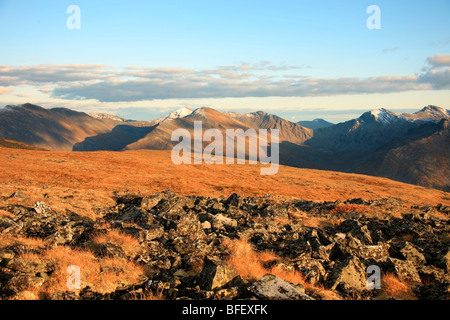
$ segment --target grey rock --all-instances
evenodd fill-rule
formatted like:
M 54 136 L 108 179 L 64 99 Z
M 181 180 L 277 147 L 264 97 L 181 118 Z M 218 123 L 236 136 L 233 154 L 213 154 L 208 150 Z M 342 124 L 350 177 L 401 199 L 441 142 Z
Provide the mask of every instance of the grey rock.
M 332 289 L 336 289 L 339 284 L 344 283 L 348 287 L 353 288 L 359 291 L 367 290 L 367 281 L 366 268 L 356 256 L 351 256 L 346 259 L 340 263 L 335 266 L 331 272 L 327 280 L 328 286 Z
M 216 258 L 205 257 L 203 267 L 200 276 L 200 285 L 202 289 L 207 290 L 213 290 L 217 288 L 221 288 L 228 284 L 240 276 L 234 267 Z
M 254 294 L 260 299 L 273 300 L 315 300 L 306 294 L 290 283 L 280 278 L 270 274 L 267 274 L 258 280 L 250 286 L 248 290 Z
M 412 262 L 410 261 L 393 258 L 387 258 L 387 266 L 390 271 L 394 272 L 400 281 L 414 283 L 421 283 L 421 279 L 417 270 Z

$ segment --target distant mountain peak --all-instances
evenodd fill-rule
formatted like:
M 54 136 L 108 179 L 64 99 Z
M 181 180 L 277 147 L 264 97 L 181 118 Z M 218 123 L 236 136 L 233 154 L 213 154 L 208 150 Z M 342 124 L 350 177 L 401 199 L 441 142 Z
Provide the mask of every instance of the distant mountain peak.
M 432 105 L 428 105 L 418 112 L 422 112 L 427 113 L 431 115 L 444 115 L 449 116 L 449 111 L 437 106 Z
M 379 123 L 386 124 L 388 124 L 398 120 L 398 116 L 394 113 L 384 108 L 380 108 L 380 109 L 373 110 L 365 113 L 358 119 L 363 122 L 368 122 L 375 121 Z
M 100 120 L 112 120 L 122 122 L 127 122 L 127 120 L 118 116 L 104 113 L 89 113 L 87 114 L 93 118 Z
M 319 118 L 316 119 L 308 121 L 298 121 L 297 123 L 304 127 L 315 130 L 328 127 L 335 125 L 323 119 Z
M 192 114 L 193 112 L 192 110 L 186 107 L 182 107 L 182 108 L 176 110 L 167 115 L 162 117 L 158 119 L 157 120 L 158 123 L 161 123 L 166 121 L 170 121 L 176 119 L 183 118 L 187 116 Z
M 421 120 L 422 121 L 431 121 L 438 122 L 442 120 L 443 119 L 450 119 L 450 111 L 440 107 L 432 105 L 427 105 L 429 106 L 426 106 L 422 109 L 412 114 L 405 113 L 400 116 L 411 121 Z

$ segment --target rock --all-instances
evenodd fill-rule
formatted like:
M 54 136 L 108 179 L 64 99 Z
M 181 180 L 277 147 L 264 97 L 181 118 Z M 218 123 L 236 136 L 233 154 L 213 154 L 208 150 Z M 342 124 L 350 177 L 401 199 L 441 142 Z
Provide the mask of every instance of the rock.
M 377 245 L 364 245 L 359 247 L 359 251 L 358 256 L 363 259 L 368 260 L 373 260 L 377 262 L 385 262 L 389 256 L 389 244 L 381 242 Z
M 61 301 L 66 300 L 76 300 L 79 298 L 77 294 L 75 292 L 67 291 L 59 291 L 52 294 L 47 298 L 50 300 L 57 300 Z
M 229 217 L 233 219 L 239 219 L 245 217 L 246 215 L 245 211 L 239 209 L 238 207 L 230 205 L 227 210 L 226 212 Z
M 438 282 L 443 283 L 447 281 L 450 282 L 450 275 L 443 270 L 439 268 L 432 266 L 422 265 L 417 268 L 420 277 L 423 283 L 434 283 Z
M 404 282 L 417 283 L 421 283 L 421 279 L 417 270 L 414 265 L 411 261 L 397 259 L 395 258 L 387 258 L 387 268 L 396 274 L 400 281 Z
M 325 269 L 320 261 L 321 260 L 312 259 L 308 257 L 301 258 L 303 259 L 295 261 L 295 269 L 299 271 L 300 273 L 304 275 L 306 281 L 312 284 L 316 284 L 323 283 L 326 273 Z
M 249 291 L 256 295 L 259 299 L 274 300 L 314 300 L 313 298 L 298 290 L 295 286 L 288 282 L 280 278 L 270 274 L 267 274 L 259 279 L 248 288 Z
M 9 250 L 4 250 L 0 251 L 0 266 L 6 266 L 8 262 L 12 260 L 15 256 L 15 254 L 13 251 Z
M 450 282 L 443 283 L 435 283 L 417 286 L 413 288 L 414 293 L 422 300 L 450 300 Z
M 238 208 L 242 206 L 243 204 L 243 200 L 240 196 L 235 193 L 233 193 L 226 201 L 226 203 L 230 206 L 232 206 Z
M 335 289 L 342 283 L 349 287 L 357 290 L 362 291 L 367 289 L 367 279 L 366 268 L 356 256 L 351 256 L 346 259 L 334 267 L 327 281 L 329 288 Z
M 185 214 L 176 222 L 176 232 L 178 236 L 186 237 L 194 241 L 200 239 L 204 238 L 206 235 L 202 227 L 200 222 L 196 216 L 192 214 Z
M 142 198 L 141 207 L 142 210 L 146 210 L 150 211 L 152 209 L 159 203 L 162 198 L 163 200 L 163 195 L 159 193 L 156 194 L 148 196 L 146 196 Z
M 54 270 L 54 267 L 50 264 L 42 262 L 37 262 L 20 258 L 15 258 L 11 260 L 6 264 L 6 268 L 16 272 L 35 275 L 41 273 L 48 273 Z
M 202 289 L 207 290 L 212 290 L 223 287 L 231 282 L 236 279 L 239 275 L 234 267 L 216 258 L 205 257 L 203 267 L 200 276 L 200 285 Z
M 239 288 L 237 287 L 230 287 L 232 288 L 227 288 L 219 290 L 214 294 L 214 298 L 218 300 L 231 300 L 236 298 L 239 294 Z
M 34 210 L 40 215 L 44 216 L 52 212 L 52 209 L 43 202 L 36 202 L 34 206 Z
M 403 242 L 405 243 L 401 243 L 393 245 L 390 251 L 391 251 L 391 256 L 398 259 L 411 261 L 414 265 L 420 265 L 425 263 L 426 261 L 425 256 L 418 250 L 419 249 L 409 242 Z
M 12 277 L 2 290 L 3 292 L 7 292 L 10 295 L 16 295 L 30 289 L 35 288 L 42 286 L 46 279 L 32 275 L 25 275 L 23 274 Z
M 203 223 L 202 221 L 202 225 L 201 223 L 203 229 L 211 229 L 211 227 L 212 227 L 210 222 L 208 221 L 204 221 Z
M 320 246 L 318 249 L 318 256 L 322 259 L 326 261 L 334 261 L 339 260 L 344 258 L 345 256 L 341 249 L 340 248 L 339 244 L 335 243 L 332 243 L 326 246 Z
M 164 234 L 164 228 L 161 226 L 155 225 L 151 225 L 145 230 L 143 230 L 139 231 L 138 235 L 139 239 L 140 242 L 147 241 L 151 241 L 158 238 L 162 237 Z
M 217 214 L 212 217 L 212 225 L 214 229 L 220 229 L 225 226 L 232 227 L 236 227 L 237 225 L 237 221 L 230 218 L 226 217 L 221 214 Z

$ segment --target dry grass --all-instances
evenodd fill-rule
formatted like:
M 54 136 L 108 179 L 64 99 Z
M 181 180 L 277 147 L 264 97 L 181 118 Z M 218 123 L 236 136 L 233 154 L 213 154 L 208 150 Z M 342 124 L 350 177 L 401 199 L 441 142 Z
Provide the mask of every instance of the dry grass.
M 137 282 L 143 273 L 142 267 L 134 264 L 124 259 L 106 258 L 99 259 L 94 256 L 92 252 L 80 250 L 75 250 L 64 246 L 47 250 L 41 255 L 26 253 L 22 255 L 23 258 L 34 261 L 44 261 L 52 263 L 55 267 L 55 270 L 41 288 L 39 288 L 33 293 L 40 297 L 61 291 L 68 291 L 67 282 L 70 275 L 66 272 L 68 267 L 74 265 L 78 266 L 81 271 L 81 287 L 90 286 L 94 292 L 107 293 L 115 291 L 118 286 L 130 284 Z M 105 267 L 107 271 L 102 272 Z
M 104 244 L 109 243 L 116 245 L 122 248 L 122 249 L 127 256 L 134 256 L 140 252 L 141 248 L 137 239 L 129 235 L 119 231 L 115 230 L 109 230 L 105 233 L 98 234 L 92 237 L 92 242 L 96 245 Z
M 9 212 L 2 210 L 0 210 L 0 217 L 14 218 L 13 217 L 15 216 Z
M 300 223 L 302 226 L 316 228 L 321 228 L 325 226 L 326 225 L 336 225 L 340 223 L 345 219 L 341 218 L 336 218 L 332 220 L 325 218 L 312 216 L 308 214 L 308 213 L 301 210 L 297 210 L 295 211 L 289 211 L 288 214 L 291 219 Z
M 94 208 L 111 206 L 115 203 L 111 198 L 113 191 L 149 194 L 169 189 L 184 195 L 193 194 L 217 197 L 223 195 L 227 196 L 235 192 L 243 196 L 264 195 L 269 193 L 279 196 L 318 201 L 331 201 L 353 198 L 375 199 L 384 198 L 400 198 L 405 204 L 430 205 L 444 204 L 450 206 L 450 194 L 442 191 L 410 185 L 382 178 L 317 170 L 303 169 L 281 166 L 277 176 L 261 176 L 260 171 L 261 165 L 175 165 L 171 160 L 170 151 L 145 150 L 120 152 L 74 152 L 17 150 L 0 147 L 0 167 L 9 169 L 0 171 L 0 196 L 8 196 L 18 190 L 25 197 L 21 199 L 0 199 L 0 207 L 9 204 L 19 204 L 30 206 L 46 197 L 45 202 L 60 213 L 68 209 L 76 213 L 96 218 Z
M 10 235 L 1 235 L 0 240 L 0 248 L 2 248 L 12 246 L 23 246 L 25 250 L 26 249 L 31 249 L 44 248 L 45 244 L 45 241 L 41 239 L 37 238 L 32 238 Z
M 397 276 L 391 273 L 387 273 L 382 275 L 382 289 L 387 295 L 396 299 L 403 300 L 415 300 L 417 299 L 412 291 L 410 286 L 408 284 L 401 281 L 397 278 Z
M 337 205 L 332 211 L 331 209 L 331 213 L 338 214 L 342 214 L 352 212 L 366 213 L 369 211 L 369 207 L 365 205 L 351 204 L 339 204 L 341 205 Z
M 249 280 L 256 280 L 267 274 L 271 274 L 291 283 L 303 285 L 304 287 L 317 293 L 325 300 L 339 300 L 342 298 L 335 293 L 320 286 L 313 285 L 307 282 L 302 274 L 294 270 L 286 270 L 277 265 L 268 269 L 264 267 L 264 263 L 272 261 L 279 260 L 280 258 L 272 252 L 257 252 L 248 241 L 241 239 L 237 239 L 235 240 L 226 240 L 222 243 L 229 249 L 230 255 L 227 262 L 234 267 L 242 278 Z

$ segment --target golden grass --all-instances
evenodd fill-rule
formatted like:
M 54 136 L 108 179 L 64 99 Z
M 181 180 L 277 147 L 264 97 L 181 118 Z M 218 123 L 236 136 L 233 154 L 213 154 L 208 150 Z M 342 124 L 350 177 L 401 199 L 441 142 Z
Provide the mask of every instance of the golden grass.
M 351 204 L 339 204 L 341 205 L 337 205 L 336 208 L 333 209 L 332 208 L 331 213 L 338 214 L 342 214 L 346 213 L 353 212 L 365 213 L 369 211 L 369 207 L 365 205 Z
M 11 246 L 16 246 L 20 245 L 25 247 L 25 249 L 30 249 L 43 248 L 46 244 L 44 240 L 39 238 L 24 237 L 20 236 L 10 235 L 1 235 L 0 240 L 0 248 Z
M 22 255 L 23 258 L 34 261 L 44 261 L 52 263 L 55 267 L 55 271 L 51 275 L 49 279 L 37 291 L 37 296 L 48 295 L 61 291 L 68 291 L 67 282 L 70 275 L 66 272 L 68 267 L 74 265 L 79 267 L 81 271 L 81 287 L 90 286 L 94 292 L 102 293 L 103 294 L 115 291 L 118 286 L 134 283 L 138 281 L 143 273 L 143 268 L 135 264 L 124 259 L 107 258 L 97 259 L 92 252 L 81 250 L 75 250 L 65 246 L 61 246 L 47 250 L 42 254 L 38 255 L 31 253 L 26 253 Z M 120 268 L 124 272 L 115 272 L 113 268 Z M 110 267 L 109 271 L 101 272 L 102 268 Z
M 342 298 L 335 293 L 320 286 L 313 285 L 307 282 L 302 274 L 294 270 L 286 270 L 279 266 L 275 266 L 270 268 L 265 268 L 264 263 L 281 259 L 272 252 L 257 252 L 249 242 L 243 239 L 230 240 L 226 239 L 222 244 L 228 248 L 230 255 L 226 262 L 234 267 L 242 278 L 253 281 L 258 279 L 267 274 L 271 274 L 291 283 L 295 284 L 299 284 L 312 291 L 316 292 L 325 300 L 339 300 Z
M 110 243 L 121 247 L 124 252 L 127 256 L 134 256 L 140 252 L 141 248 L 137 239 L 129 235 L 119 231 L 115 230 L 109 230 L 105 233 L 98 234 L 92 237 L 92 242 L 97 245 L 102 244 Z
M 9 212 L 5 211 L 0 209 L 0 217 L 14 218 L 13 217 L 15 216 Z
M 16 191 L 23 193 L 24 199 L 0 199 L 0 206 L 11 204 L 20 204 L 30 206 L 44 198 L 44 194 L 48 195 L 45 202 L 58 212 L 63 212 L 67 209 L 77 213 L 95 218 L 95 208 L 114 205 L 111 195 L 113 191 L 123 192 L 128 191 L 140 194 L 149 194 L 169 189 L 183 195 L 196 194 L 206 196 L 227 196 L 235 192 L 243 196 L 265 195 L 269 193 L 279 196 L 318 201 L 332 201 L 354 198 L 374 199 L 385 198 L 399 198 L 406 204 L 427 205 L 450 204 L 450 194 L 442 191 L 402 183 L 383 178 L 316 170 L 304 169 L 281 166 L 277 175 L 271 176 L 261 176 L 260 171 L 261 165 L 176 165 L 172 163 L 170 151 L 143 150 L 120 152 L 87 152 L 35 151 L 0 148 L 0 166 L 9 170 L 0 170 L 0 186 L 2 195 L 6 196 Z
M 396 299 L 403 300 L 416 300 L 416 297 L 412 291 L 410 286 L 406 283 L 399 280 L 397 276 L 391 273 L 387 273 L 382 275 L 382 289 L 387 295 Z

